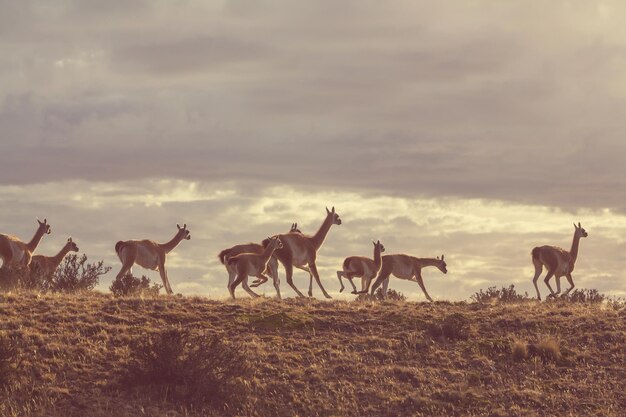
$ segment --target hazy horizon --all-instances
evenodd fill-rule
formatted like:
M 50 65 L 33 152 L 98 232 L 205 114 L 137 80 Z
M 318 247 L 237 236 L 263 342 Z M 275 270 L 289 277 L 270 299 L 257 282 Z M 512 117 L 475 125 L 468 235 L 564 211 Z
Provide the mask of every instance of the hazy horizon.
M 216 256 L 222 249 L 285 231 L 296 221 L 305 233 L 315 233 L 327 207 L 335 206 L 344 223 L 333 227 L 317 258 L 324 286 L 335 297 L 339 288 L 335 273 L 347 255 L 372 255 L 371 239 L 381 239 L 389 253 L 406 253 L 423 258 L 446 254 L 449 272 L 446 276 L 435 269 L 424 270 L 425 286 L 434 299 L 466 299 L 480 288 L 511 285 L 534 296 L 531 248 L 546 244 L 570 248 L 575 221 L 587 229 L 573 276 L 577 288 L 594 288 L 615 296 L 626 297 L 626 205 L 623 195 L 626 170 L 626 39 L 622 19 L 626 6 L 618 1 L 504 2 L 366 1 L 185 1 L 174 4 L 164 1 L 0 1 L 0 231 L 30 240 L 38 218 L 48 218 L 53 232 L 42 241 L 37 253 L 56 254 L 70 234 L 92 262 L 102 259 L 113 268 L 98 287 L 106 291 L 120 264 L 112 248 L 119 239 L 146 238 L 164 242 L 174 236 L 176 223 L 188 223 L 192 236 L 168 257 L 169 280 L 175 292 L 226 298 L 226 273 Z M 425 299 L 416 284 L 392 279 L 390 286 L 417 300 Z M 295 272 L 295 284 L 303 291 L 308 285 L 307 273 Z M 160 282 L 159 274 L 136 267 L 133 272 Z M 293 297 L 280 268 L 283 295 Z M 273 297 L 274 289 L 268 282 L 260 290 Z

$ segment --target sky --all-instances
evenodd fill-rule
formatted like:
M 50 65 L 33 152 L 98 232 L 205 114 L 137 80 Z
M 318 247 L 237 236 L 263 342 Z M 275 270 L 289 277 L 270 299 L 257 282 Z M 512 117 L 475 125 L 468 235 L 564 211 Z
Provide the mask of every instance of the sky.
M 192 235 L 168 256 L 171 287 L 182 294 L 226 298 L 227 275 L 216 257 L 221 249 L 287 231 L 295 221 L 305 233 L 315 233 L 325 216 L 325 207 L 335 206 L 344 224 L 332 228 L 317 258 L 324 287 L 336 298 L 351 299 L 351 295 L 340 294 L 335 272 L 347 255 L 372 256 L 372 239 L 380 239 L 389 253 L 405 253 L 424 258 L 445 254 L 449 271 L 445 276 L 434 268 L 423 271 L 426 288 L 434 299 L 464 300 L 480 289 L 512 285 L 533 295 L 531 249 L 542 244 L 570 247 L 576 221 L 590 233 L 582 243 L 573 279 L 579 288 L 595 288 L 610 295 L 626 297 L 626 231 L 626 31 L 626 4 L 618 1 L 375 1 L 371 0 L 317 1 L 240 0 L 222 1 L 83 0 L 25 1 L 0 0 L 0 231 L 29 240 L 36 227 L 36 217 L 49 219 L 54 233 L 44 238 L 37 253 L 56 254 L 70 234 L 92 261 L 103 259 L 114 270 L 102 278 L 100 289 L 106 292 L 120 265 L 113 248 L 118 240 L 147 238 L 166 242 L 176 233 L 176 223 L 187 223 Z M 421 302 L 425 298 L 415 283 L 393 280 L 389 286 Z M 296 271 L 295 281 L 300 290 L 308 286 L 308 274 Z M 159 281 L 158 273 L 135 268 L 134 272 Z M 274 295 L 269 282 L 259 292 Z M 283 284 L 283 295 L 295 295 Z

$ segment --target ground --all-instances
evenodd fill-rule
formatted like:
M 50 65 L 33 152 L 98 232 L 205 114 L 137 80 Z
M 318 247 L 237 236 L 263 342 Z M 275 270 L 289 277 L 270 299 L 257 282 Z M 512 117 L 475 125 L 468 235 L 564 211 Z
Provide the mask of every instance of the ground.
M 163 296 L 154 298 L 116 298 L 103 294 L 65 295 L 21 294 L 0 294 L 0 335 L 18 342 L 20 353 L 11 395 L 0 402 L 0 416 L 179 416 L 189 415 L 330 416 L 465 415 L 488 416 L 580 415 L 619 416 L 626 411 L 626 310 L 623 304 L 554 302 L 482 303 L 345 302 L 308 299 L 215 301 L 201 298 Z M 192 332 L 215 334 L 228 343 L 240 343 L 253 370 L 245 382 L 245 390 L 231 394 L 231 409 L 199 412 L 179 404 L 148 397 L 118 383 L 129 360 L 131 342 L 147 333 L 179 326 Z

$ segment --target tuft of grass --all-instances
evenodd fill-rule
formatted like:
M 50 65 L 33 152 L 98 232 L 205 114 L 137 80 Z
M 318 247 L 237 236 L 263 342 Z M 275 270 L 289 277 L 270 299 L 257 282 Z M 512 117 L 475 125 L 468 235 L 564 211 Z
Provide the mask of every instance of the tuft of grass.
M 251 369 L 240 345 L 229 345 L 222 342 L 219 337 L 200 334 L 193 334 L 187 330 L 179 328 L 172 328 L 156 333 L 150 334 L 131 343 L 130 348 L 131 361 L 127 366 L 122 377 L 125 386 L 145 391 L 152 398 L 163 399 L 179 405 L 191 405 L 199 409 L 207 407 L 215 409 L 235 408 L 245 400 L 245 391 L 244 380 L 250 373 Z
M 519 362 L 520 362 L 528 358 L 529 354 L 528 349 L 528 344 L 524 342 L 518 340 L 513 343 L 512 350 L 512 356 L 514 361 Z
M 114 279 L 109 289 L 115 297 L 126 296 L 144 296 L 155 297 L 159 295 L 159 291 L 163 286 L 156 283 L 153 284 L 149 278 L 144 275 L 140 278 L 135 277 L 130 273 L 127 274 L 119 278 Z
M 445 338 L 451 340 L 467 340 L 469 337 L 469 320 L 463 315 L 459 313 L 454 313 L 445 317 L 442 321 L 433 323 L 429 327 L 430 334 L 434 337 L 439 338 Z
M 562 356 L 559 343 L 555 338 L 548 337 L 535 344 L 530 344 L 528 347 L 528 351 L 530 356 L 537 356 L 541 358 L 545 361 L 557 362 L 561 360 Z

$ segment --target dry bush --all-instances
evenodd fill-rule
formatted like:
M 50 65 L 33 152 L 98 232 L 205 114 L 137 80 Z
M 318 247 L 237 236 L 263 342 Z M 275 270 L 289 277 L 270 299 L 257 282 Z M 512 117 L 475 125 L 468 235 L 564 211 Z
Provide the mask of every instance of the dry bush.
M 574 302 L 585 303 L 601 303 L 608 300 L 610 298 L 595 289 L 577 289 L 572 292 L 566 297 L 568 301 Z
M 110 271 L 111 267 L 105 267 L 103 261 L 99 261 L 94 264 L 87 263 L 87 257 L 84 253 L 80 258 L 78 255 L 73 254 L 65 257 L 63 261 L 50 279 L 42 282 L 42 289 L 57 292 L 70 292 L 89 291 L 94 289 L 97 285 L 99 281 L 99 277 Z
M 515 341 L 512 347 L 512 354 L 513 360 L 518 362 L 527 359 L 529 354 L 528 350 L 528 346 L 527 343 L 520 341 Z
M 380 301 L 386 300 L 389 301 L 406 301 L 406 297 L 404 294 L 393 289 L 388 289 L 386 294 L 383 294 L 382 288 L 379 288 L 374 295 L 374 299 Z
M 529 356 L 537 356 L 541 358 L 546 361 L 559 362 L 562 356 L 559 343 L 555 338 L 549 337 L 535 344 L 529 344 L 528 347 Z
M 505 303 L 510 302 L 515 302 L 526 301 L 530 299 L 527 292 L 523 294 L 518 294 L 515 289 L 513 284 L 508 287 L 503 287 L 499 290 L 496 286 L 490 287 L 486 290 L 480 290 L 470 297 L 471 300 L 478 303 L 488 303 L 496 301 Z
M 39 281 L 37 276 L 30 274 L 27 268 L 15 267 L 11 267 L 0 271 L 0 289 L 7 291 L 11 291 L 21 289 L 29 290 L 38 289 Z
M 0 334 L 0 399 L 7 390 L 17 378 L 19 366 L 19 351 L 18 346 L 15 340 L 8 337 L 8 336 Z
M 126 368 L 122 377 L 126 387 L 130 386 L 140 390 L 147 390 L 147 394 L 156 399 L 165 399 L 177 404 L 191 405 L 199 409 L 210 407 L 216 409 L 235 409 L 245 401 L 245 390 L 243 379 L 248 376 L 251 370 L 241 346 L 224 344 L 217 336 L 195 335 L 184 329 L 174 328 L 148 335 L 131 343 L 130 349 L 131 361 Z
M 162 285 L 155 283 L 151 283 L 150 279 L 144 275 L 140 278 L 135 277 L 130 272 L 119 278 L 116 277 L 109 288 L 115 297 L 126 296 L 150 296 L 154 297 L 158 296 Z
M 463 315 L 459 313 L 454 313 L 447 316 L 441 321 L 430 325 L 429 330 L 431 335 L 436 338 L 444 338 L 452 340 L 466 340 L 469 336 L 469 320 Z
M 355 299 L 358 301 L 406 301 L 406 297 L 404 294 L 393 289 L 388 289 L 386 294 L 384 294 L 382 288 L 378 288 L 374 295 L 366 294 L 361 294 Z

